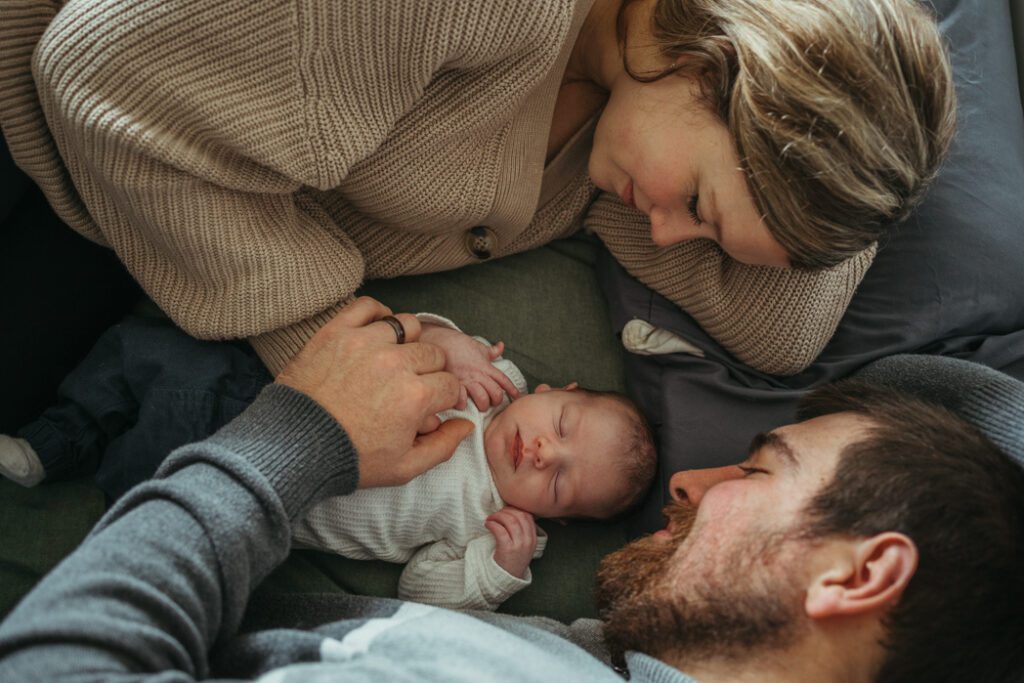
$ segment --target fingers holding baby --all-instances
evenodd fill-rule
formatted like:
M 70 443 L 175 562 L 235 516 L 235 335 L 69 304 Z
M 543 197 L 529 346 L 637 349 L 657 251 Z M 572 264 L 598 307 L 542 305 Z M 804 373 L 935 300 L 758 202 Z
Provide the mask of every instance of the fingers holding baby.
M 390 309 L 372 298 L 362 297 L 347 306 L 317 332 L 293 361 L 281 371 L 276 380 L 306 394 L 332 414 L 345 429 L 359 454 L 359 488 L 390 486 L 404 483 L 451 457 L 457 445 L 473 428 L 466 420 L 450 420 L 426 434 L 419 434 L 425 424 L 436 413 L 454 406 L 459 396 L 460 386 L 455 376 L 445 371 L 445 353 L 435 345 L 418 343 L 421 331 L 419 321 L 412 315 L 398 314 L 393 321 L 401 325 L 404 344 L 398 344 L 398 330 L 383 318 L 393 315 Z
M 537 531 L 533 514 L 511 506 L 507 506 L 486 518 L 484 526 L 495 538 L 496 546 L 494 557 L 495 562 L 511 575 L 521 579 L 525 577 L 526 572 L 538 545 Z

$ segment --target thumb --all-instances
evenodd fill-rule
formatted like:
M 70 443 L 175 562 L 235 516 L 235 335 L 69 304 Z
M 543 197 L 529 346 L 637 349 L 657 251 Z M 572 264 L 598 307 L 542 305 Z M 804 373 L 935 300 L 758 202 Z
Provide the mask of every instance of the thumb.
M 410 466 L 414 471 L 412 478 L 450 459 L 460 442 L 468 436 L 474 429 L 473 423 L 464 419 L 453 419 L 443 423 L 434 431 L 417 437 L 407 459 Z

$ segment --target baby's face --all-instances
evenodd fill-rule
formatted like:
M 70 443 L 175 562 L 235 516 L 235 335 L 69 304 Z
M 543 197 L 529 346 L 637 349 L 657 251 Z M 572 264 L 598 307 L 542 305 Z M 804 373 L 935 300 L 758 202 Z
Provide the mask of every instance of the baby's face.
M 629 427 L 628 409 L 611 399 L 570 390 L 553 390 L 541 384 L 534 394 L 522 396 L 494 418 L 484 433 L 485 452 L 497 488 L 505 503 L 539 516 L 552 518 L 574 516 L 605 517 L 624 493 L 625 485 L 619 450 Z

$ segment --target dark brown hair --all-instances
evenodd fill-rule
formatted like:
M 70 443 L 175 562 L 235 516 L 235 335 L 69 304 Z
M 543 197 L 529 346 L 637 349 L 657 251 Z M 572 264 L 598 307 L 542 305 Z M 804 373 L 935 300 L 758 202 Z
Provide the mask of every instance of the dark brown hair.
M 885 617 L 887 657 L 877 681 L 1003 681 L 1024 668 L 1024 471 L 971 425 L 941 407 L 930 405 L 889 389 L 849 381 L 815 391 L 801 402 L 800 418 L 843 412 L 857 413 L 872 421 L 866 438 L 844 449 L 833 481 L 817 494 L 807 509 L 811 537 L 839 534 L 868 537 L 889 531 L 904 533 L 917 545 L 919 566 L 897 605 Z
M 680 71 L 697 79 L 708 103 L 728 126 L 752 195 L 771 233 L 786 250 L 794 267 L 828 268 L 868 247 L 916 207 L 944 159 L 956 129 L 956 98 L 948 55 L 934 19 L 918 0 L 657 0 L 646 32 L 668 65 L 645 74 L 634 73 L 629 64 L 629 29 L 625 11 L 636 0 L 624 0 L 617 19 L 626 72 L 639 81 L 652 81 Z

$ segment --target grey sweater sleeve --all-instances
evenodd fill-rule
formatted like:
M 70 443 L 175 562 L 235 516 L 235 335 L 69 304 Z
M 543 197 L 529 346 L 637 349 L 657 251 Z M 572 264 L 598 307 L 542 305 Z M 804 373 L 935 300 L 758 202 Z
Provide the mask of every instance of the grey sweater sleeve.
M 103 517 L 81 546 L 49 574 L 0 625 L 0 681 L 109 680 L 119 673 L 118 680 L 188 681 L 208 676 L 207 654 L 214 643 L 236 631 L 252 589 L 289 554 L 290 524 L 322 497 L 351 493 L 357 486 L 358 462 L 354 448 L 338 422 L 309 397 L 281 385 L 269 385 L 244 414 L 205 441 L 180 448 L 163 464 L 155 479 L 133 489 Z

